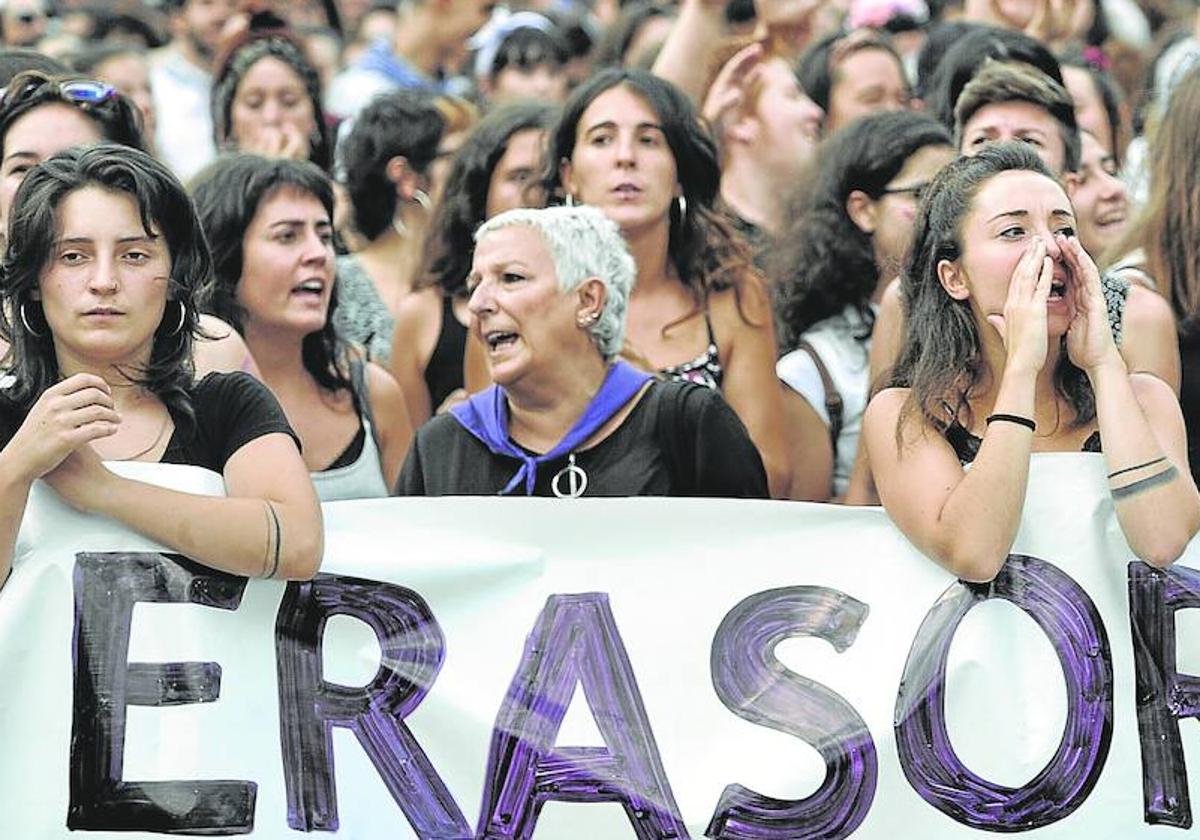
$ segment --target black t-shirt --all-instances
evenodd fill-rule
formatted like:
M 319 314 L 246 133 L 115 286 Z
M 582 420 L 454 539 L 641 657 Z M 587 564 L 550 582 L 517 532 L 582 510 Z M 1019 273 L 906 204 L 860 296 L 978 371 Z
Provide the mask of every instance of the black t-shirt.
M 1190 467 L 1194 479 L 1200 483 L 1200 331 L 1189 337 L 1182 337 L 1180 341 L 1181 365 L 1181 381 L 1180 402 L 1186 425 L 1187 439 Z
M 575 452 L 576 464 L 589 477 L 585 496 L 689 496 L 767 498 L 767 483 L 762 459 L 737 415 L 716 391 L 691 383 L 655 381 L 615 432 L 592 448 Z M 449 414 L 433 418 L 417 432 L 398 481 L 397 494 L 402 496 L 497 495 L 522 466 L 515 458 L 494 454 Z M 567 456 L 539 465 L 534 495 L 552 497 L 551 479 L 568 464 Z
M 190 396 L 196 421 L 194 434 L 186 434 L 187 423 L 172 412 L 175 429 L 160 462 L 200 466 L 221 473 L 228 458 L 244 445 L 261 436 L 273 433 L 287 434 L 299 443 L 275 397 L 263 383 L 246 373 L 211 373 L 193 386 Z M 0 398 L 0 448 L 6 447 L 24 420 L 24 415 Z

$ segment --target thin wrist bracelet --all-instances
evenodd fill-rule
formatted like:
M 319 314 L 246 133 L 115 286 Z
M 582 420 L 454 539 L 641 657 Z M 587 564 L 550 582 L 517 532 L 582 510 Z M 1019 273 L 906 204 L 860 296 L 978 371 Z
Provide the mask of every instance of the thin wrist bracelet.
M 1017 415 L 1002 413 L 995 413 L 990 415 L 986 419 L 986 423 L 989 425 L 994 422 L 1007 422 L 1016 424 L 1024 427 L 1028 429 L 1032 432 L 1036 432 L 1036 424 L 1033 419 Z

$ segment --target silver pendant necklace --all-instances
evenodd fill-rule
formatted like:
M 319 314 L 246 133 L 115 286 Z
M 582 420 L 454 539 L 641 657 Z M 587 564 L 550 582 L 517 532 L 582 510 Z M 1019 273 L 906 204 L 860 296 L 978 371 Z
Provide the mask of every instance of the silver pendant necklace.
M 577 498 L 583 495 L 588 485 L 588 477 L 586 472 L 576 464 L 575 453 L 570 453 L 567 465 L 555 474 L 552 479 L 551 488 L 555 498 Z M 565 477 L 567 485 L 565 491 L 561 484 Z

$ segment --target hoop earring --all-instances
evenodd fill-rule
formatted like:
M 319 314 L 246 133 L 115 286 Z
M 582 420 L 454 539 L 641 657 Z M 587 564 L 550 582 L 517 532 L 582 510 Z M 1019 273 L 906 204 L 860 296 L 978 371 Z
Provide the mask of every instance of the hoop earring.
M 687 211 L 687 201 L 685 196 L 681 194 L 677 197 L 677 201 L 681 222 L 686 219 Z
M 32 336 L 36 338 L 44 338 L 46 334 L 38 332 L 32 328 L 27 317 L 26 310 L 26 303 L 23 302 L 19 305 L 18 310 L 20 319 L 26 331 Z
M 565 206 L 572 207 L 576 206 L 575 197 L 570 193 L 566 193 L 564 201 Z
M 172 331 L 165 334 L 169 337 L 178 335 L 182 332 L 186 318 L 187 310 L 186 305 L 181 301 L 176 301 L 180 311 L 178 322 Z
M 427 192 L 421 189 L 414 190 L 413 198 L 417 204 L 418 204 L 427 212 L 431 210 L 432 206 L 432 202 L 430 197 Z

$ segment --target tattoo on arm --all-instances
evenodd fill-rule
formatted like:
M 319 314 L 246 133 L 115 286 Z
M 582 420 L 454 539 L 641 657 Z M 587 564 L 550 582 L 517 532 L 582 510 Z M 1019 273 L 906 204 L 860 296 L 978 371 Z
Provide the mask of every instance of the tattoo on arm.
M 1152 489 L 1171 482 L 1177 478 L 1179 474 L 1175 466 L 1171 465 L 1159 472 L 1146 478 L 1135 481 L 1127 485 L 1110 490 L 1114 501 L 1118 502 Z
M 268 553 L 274 553 L 269 569 L 263 576 L 267 579 L 273 579 L 278 571 L 280 563 L 281 543 L 281 526 L 276 512 L 272 503 L 267 500 L 266 505 L 271 521 L 268 526 Z M 264 570 L 267 565 L 264 561 Z

